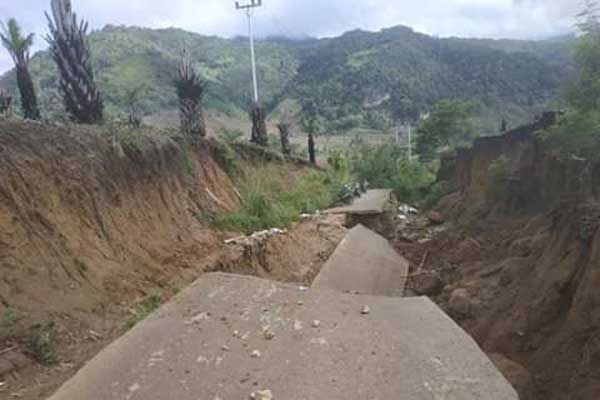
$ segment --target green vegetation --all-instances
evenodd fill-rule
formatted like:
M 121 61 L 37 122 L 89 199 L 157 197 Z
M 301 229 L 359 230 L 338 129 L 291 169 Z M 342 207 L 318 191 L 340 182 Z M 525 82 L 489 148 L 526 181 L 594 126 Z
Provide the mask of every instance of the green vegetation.
M 367 181 L 370 187 L 394 189 L 396 197 L 403 202 L 415 202 L 423 199 L 435 178 L 432 172 L 424 165 L 415 161 L 409 161 L 405 150 L 394 143 L 390 143 L 379 146 L 371 146 L 364 144 L 355 145 L 349 156 L 352 171 L 360 181 Z
M 192 177 L 196 175 L 197 171 L 196 161 L 195 161 L 192 144 L 190 142 L 188 137 L 182 139 L 179 143 L 181 154 L 181 158 L 184 165 L 186 171 L 188 175 L 193 176 Z
M 349 32 L 338 38 L 320 40 L 300 67 L 291 89 L 301 103 L 305 115 L 316 108 L 322 121 L 326 121 L 323 131 L 329 133 L 347 131 L 359 126 L 383 130 L 389 129 L 391 121 L 415 121 L 442 99 L 454 99 L 473 102 L 473 113 L 478 117 L 478 131 L 490 134 L 497 133 L 502 117 L 512 126 L 528 121 L 532 114 L 558 95 L 564 78 L 569 75 L 568 40 L 536 42 L 518 41 L 495 41 L 464 39 L 437 39 L 417 33 L 406 27 L 395 27 L 375 33 L 360 31 Z
M 181 59 L 177 76 L 174 82 L 178 98 L 179 105 L 180 125 L 180 130 L 187 136 L 194 139 L 201 137 L 205 137 L 207 133 L 202 106 L 202 102 L 206 88 L 206 82 L 194 66 L 188 50 L 184 49 L 181 55 Z
M 31 327 L 25 339 L 25 348 L 28 354 L 41 363 L 48 364 L 53 364 L 58 362 L 58 355 L 55 351 L 52 341 L 52 335 L 53 323 L 38 323 Z
M 91 61 L 90 47 L 87 38 L 88 23 L 84 21 L 78 21 L 77 16 L 72 10 L 71 0 L 51 0 L 52 17 L 46 13 L 50 34 L 45 37 L 50 46 L 49 50 L 60 72 L 60 81 L 59 85 L 66 111 L 70 119 L 78 123 L 92 124 L 101 123 L 104 118 L 104 105 L 97 86 Z
M 450 182 L 444 181 L 440 182 L 436 182 L 428 188 L 427 192 L 424 198 L 420 204 L 423 209 L 428 210 L 434 207 L 439 203 L 441 199 L 450 194 L 454 191 L 454 190 Z
M 23 114 L 26 119 L 38 119 L 41 117 L 37 102 L 37 98 L 31 75 L 29 71 L 30 53 L 30 49 L 33 44 L 34 34 L 23 36 L 21 28 L 15 19 L 11 17 L 6 24 L 0 23 L 1 30 L 0 35 L 0 41 L 5 48 L 9 53 L 15 65 L 16 73 L 16 81 L 21 98 L 21 103 Z
M 362 130 L 389 131 L 396 121 L 415 121 L 421 113 L 426 113 L 440 100 L 449 98 L 472 101 L 481 130 L 496 134 L 502 115 L 511 127 L 529 119 L 531 114 L 556 96 L 565 77 L 569 74 L 568 39 L 536 42 L 520 41 L 496 41 L 465 39 L 438 39 L 417 33 L 405 27 L 396 27 L 375 33 L 354 31 L 337 38 L 304 41 L 266 40 L 257 42 L 258 73 L 261 85 L 261 95 L 268 111 L 279 109 L 279 104 L 294 104 L 294 114 L 310 115 L 311 108 L 321 125 L 320 132 L 327 134 Z M 183 42 L 188 47 L 194 65 L 208 82 L 205 107 L 232 115 L 245 115 L 251 99 L 251 92 L 246 43 L 243 39 L 230 40 L 203 36 L 176 29 L 155 30 L 117 26 L 108 26 L 89 35 L 93 68 L 110 118 L 129 116 L 131 104 L 128 94 L 143 84 L 147 88 L 138 105 L 142 114 L 156 113 L 161 110 L 177 108 L 177 96 L 172 85 Z M 55 118 L 64 113 L 58 92 L 58 72 L 48 53 L 41 52 L 31 59 L 30 68 L 37 87 L 41 88 L 40 103 L 45 116 Z M 0 87 L 7 87 L 16 95 L 15 77 L 12 71 L 0 79 Z
M 469 103 L 458 101 L 443 100 L 435 105 L 429 117 L 420 122 L 417 132 L 417 152 L 423 161 L 430 161 L 436 156 L 438 151 L 442 148 L 450 146 L 463 145 L 470 143 L 473 138 L 474 134 L 471 123 L 469 119 L 472 113 L 473 106 Z
M 341 170 L 329 169 L 325 171 L 310 170 L 291 186 L 278 167 L 273 165 L 260 167 L 252 175 L 239 179 L 242 181 L 239 185 L 242 201 L 241 210 L 235 213 L 212 217 L 211 222 L 214 227 L 225 230 L 249 233 L 275 227 L 288 228 L 303 213 L 313 213 L 332 205 L 339 199 L 343 186 L 351 180 L 346 169 Z
M 587 1 L 585 9 L 580 13 L 578 26 L 583 34 L 576 42 L 574 46 L 574 59 L 577 72 L 566 97 L 570 107 L 561 124 L 551 129 L 542 136 L 547 147 L 551 150 L 567 157 L 578 157 L 593 160 L 600 160 L 600 9 L 595 1 Z
M 22 319 L 22 315 L 14 308 L 9 306 L 4 311 L 2 315 L 1 321 L 1 325 L 4 326 L 8 327 L 12 326 L 21 319 Z
M 125 326 L 126 330 L 132 329 L 135 325 L 143 320 L 156 310 L 162 305 L 164 300 L 161 295 L 157 294 L 153 294 L 146 297 L 136 304 L 135 308 L 132 311 L 132 315 L 127 322 Z
M 183 44 L 187 47 L 194 65 L 208 82 L 204 106 L 209 109 L 221 111 L 229 115 L 243 115 L 251 97 L 251 91 L 246 40 L 231 40 L 199 35 L 172 28 L 159 30 L 109 25 L 102 30 L 91 32 L 88 37 L 92 56 L 92 66 L 106 106 L 106 113 L 111 118 L 124 118 L 129 114 L 130 104 L 128 93 L 143 84 L 146 88 L 144 95 L 139 102 L 139 109 L 145 115 L 178 107 L 176 91 L 173 85 Z M 261 81 L 261 95 L 268 104 L 275 102 L 294 75 L 300 60 L 299 49 L 280 42 L 257 42 L 258 69 Z M 48 52 L 41 52 L 32 57 L 30 69 L 37 87 L 41 87 L 40 99 L 45 116 L 55 118 L 64 114 L 58 87 L 59 73 Z M 0 86 L 16 92 L 14 71 L 0 77 Z

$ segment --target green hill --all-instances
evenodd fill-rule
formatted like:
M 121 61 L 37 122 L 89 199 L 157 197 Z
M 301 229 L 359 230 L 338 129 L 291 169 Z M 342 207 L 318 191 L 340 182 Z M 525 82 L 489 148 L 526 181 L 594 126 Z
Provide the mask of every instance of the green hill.
M 478 115 L 488 119 L 495 115 L 497 125 L 502 116 L 514 123 L 519 122 L 556 97 L 569 73 L 569 62 L 557 62 L 560 56 L 568 60 L 568 46 L 558 46 L 551 42 L 488 41 L 468 39 L 438 39 L 416 33 L 406 27 L 398 27 L 375 33 L 358 31 L 350 32 L 339 38 L 323 40 L 307 60 L 302 64 L 292 85 L 304 108 L 316 108 L 325 119 L 347 128 L 356 124 L 370 123 L 383 113 L 397 120 L 413 120 L 441 99 L 449 98 L 469 100 L 476 104 Z
M 479 117 L 491 126 L 501 114 L 511 122 L 519 122 L 556 97 L 569 71 L 569 39 L 542 42 L 463 39 L 438 39 L 414 32 L 407 27 L 397 27 L 377 32 L 352 31 L 336 38 L 295 40 L 271 38 L 257 42 L 258 72 L 262 98 L 269 110 L 275 110 L 280 103 L 300 105 L 303 111 L 320 115 L 327 131 L 344 131 L 359 127 L 383 129 L 392 121 L 415 119 L 442 98 L 457 98 L 476 102 Z M 206 104 L 208 108 L 231 115 L 242 115 L 250 100 L 250 79 L 248 46 L 245 38 L 229 39 L 204 36 L 175 29 L 152 30 L 141 28 L 108 26 L 90 35 L 96 72 L 110 115 L 117 116 L 127 113 L 127 93 L 143 84 L 145 88 L 141 109 L 148 114 L 174 109 L 176 105 L 175 93 L 171 84 L 181 48 L 186 45 L 209 83 Z M 61 103 L 57 91 L 57 71 L 48 54 L 42 51 L 34 56 L 31 67 L 37 85 L 41 88 L 42 106 L 48 115 L 61 114 Z M 0 78 L 0 86 L 16 91 L 14 73 L 10 72 Z

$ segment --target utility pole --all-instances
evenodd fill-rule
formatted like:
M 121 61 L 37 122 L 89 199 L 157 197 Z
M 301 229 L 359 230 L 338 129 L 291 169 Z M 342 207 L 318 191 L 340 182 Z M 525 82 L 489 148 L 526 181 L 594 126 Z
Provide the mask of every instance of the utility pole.
M 237 0 L 235 4 L 237 10 L 244 10 L 246 13 L 248 21 L 248 25 L 249 37 L 251 52 L 252 74 L 253 82 L 254 102 L 257 106 L 259 102 L 258 84 L 257 77 L 255 56 L 254 41 L 253 29 L 252 22 L 252 18 L 254 9 L 262 6 L 262 0 L 250 0 L 250 2 L 245 4 L 241 4 Z

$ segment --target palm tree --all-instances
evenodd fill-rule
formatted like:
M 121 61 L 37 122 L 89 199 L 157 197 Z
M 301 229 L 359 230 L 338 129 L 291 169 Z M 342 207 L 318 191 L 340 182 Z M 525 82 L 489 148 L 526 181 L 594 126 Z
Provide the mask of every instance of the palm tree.
M 207 82 L 202 77 L 199 72 L 195 69 L 188 49 L 184 48 L 181 54 L 181 58 L 177 76 L 174 83 L 179 101 L 179 109 L 181 129 L 186 135 L 194 139 L 201 137 L 205 137 L 207 133 L 203 112 L 202 101 L 205 94 Z
M 50 34 L 45 37 L 50 46 L 49 50 L 58 67 L 60 74 L 60 86 L 66 110 L 75 122 L 89 124 L 102 123 L 104 115 L 104 107 L 101 95 L 97 87 L 92 66 L 90 48 L 87 37 L 88 23 L 84 21 L 78 22 L 77 16 L 72 9 L 71 0 L 51 0 L 52 17 L 46 13 Z
M 28 119 L 40 119 L 40 112 L 37 103 L 37 99 L 32 79 L 28 67 L 30 59 L 29 51 L 33 43 L 34 36 L 33 32 L 24 38 L 20 26 L 14 18 L 10 18 L 6 24 L 0 22 L 1 31 L 0 36 L 0 40 L 11 56 L 15 64 L 17 76 L 17 82 L 21 97 L 21 101 L 24 117 Z
M 12 101 L 12 96 L 6 91 L 2 89 L 0 89 L 0 115 L 8 114 L 9 113 Z

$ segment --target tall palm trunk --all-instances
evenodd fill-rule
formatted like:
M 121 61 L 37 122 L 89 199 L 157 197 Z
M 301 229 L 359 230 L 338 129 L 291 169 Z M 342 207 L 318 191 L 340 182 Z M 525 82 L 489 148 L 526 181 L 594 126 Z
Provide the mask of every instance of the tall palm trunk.
M 258 104 L 254 104 L 251 110 L 250 114 L 252 122 L 251 142 L 260 146 L 264 147 L 268 146 L 268 139 L 267 128 L 265 118 L 265 113 L 263 109 Z
M 8 92 L 1 89 L 0 90 L 0 115 L 2 115 L 7 114 L 10 110 L 11 105 L 12 101 L 12 97 Z
M 21 97 L 21 101 L 24 117 L 27 119 L 38 119 L 41 117 L 37 102 L 37 99 L 32 79 L 28 69 L 30 58 L 29 52 L 34 40 L 34 34 L 24 36 L 18 23 L 14 18 L 10 18 L 6 24 L 0 21 L 0 41 L 9 53 L 16 67 L 17 83 Z
M 37 103 L 37 99 L 33 83 L 27 64 L 18 64 L 16 67 L 17 83 L 21 97 L 21 104 L 24 116 L 27 119 L 36 120 L 42 118 Z
M 309 159 L 310 163 L 315 165 L 317 164 L 316 157 L 316 151 L 315 138 L 313 133 L 309 133 L 308 138 L 308 147 Z
M 277 125 L 277 126 L 280 133 L 280 137 L 282 149 L 282 153 L 285 155 L 290 155 L 291 153 L 291 149 L 289 137 L 289 125 L 283 122 Z

